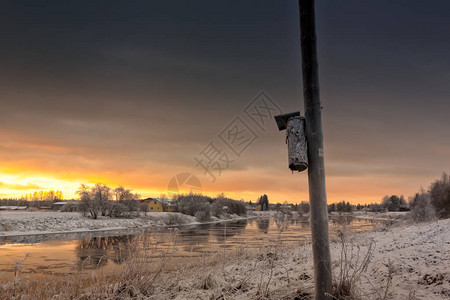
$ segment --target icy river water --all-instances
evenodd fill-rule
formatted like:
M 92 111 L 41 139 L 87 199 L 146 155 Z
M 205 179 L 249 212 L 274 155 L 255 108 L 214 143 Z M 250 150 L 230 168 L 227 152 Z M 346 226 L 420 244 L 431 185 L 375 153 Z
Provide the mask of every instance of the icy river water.
M 174 253 L 171 262 L 172 266 L 197 259 L 207 254 L 222 251 L 232 251 L 240 247 L 245 247 L 256 250 L 270 243 L 297 244 L 308 242 L 310 238 L 310 225 L 306 219 L 288 220 L 288 226 L 280 233 L 279 227 L 274 219 L 251 219 L 233 222 L 192 226 L 181 226 L 176 229 L 166 229 L 158 231 L 136 233 L 126 232 L 110 233 L 94 233 L 59 235 L 40 237 L 24 237 L 14 240 L 4 240 L 0 242 L 0 271 L 3 276 L 13 276 L 14 268 L 14 262 L 21 260 L 29 253 L 22 269 L 22 277 L 34 277 L 50 275 L 55 276 L 61 275 L 82 270 L 86 272 L 95 269 L 106 272 L 118 271 L 132 252 L 137 250 L 154 257 L 156 262 L 160 255 L 170 250 Z M 337 228 L 341 228 L 344 224 L 353 231 L 362 231 L 369 230 L 381 222 L 349 218 L 344 218 L 330 220 L 330 234 L 335 236 Z

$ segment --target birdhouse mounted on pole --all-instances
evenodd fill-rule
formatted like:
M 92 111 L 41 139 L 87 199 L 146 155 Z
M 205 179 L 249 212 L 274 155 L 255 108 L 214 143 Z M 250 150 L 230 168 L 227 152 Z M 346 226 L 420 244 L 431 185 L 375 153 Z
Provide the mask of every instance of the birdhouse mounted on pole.
M 278 126 L 279 130 L 286 130 L 286 142 L 288 146 L 288 159 L 289 167 L 292 171 L 296 171 L 301 172 L 308 168 L 308 164 L 307 147 L 305 135 L 305 118 L 301 116 L 299 111 L 291 113 L 275 116 L 275 120 Z

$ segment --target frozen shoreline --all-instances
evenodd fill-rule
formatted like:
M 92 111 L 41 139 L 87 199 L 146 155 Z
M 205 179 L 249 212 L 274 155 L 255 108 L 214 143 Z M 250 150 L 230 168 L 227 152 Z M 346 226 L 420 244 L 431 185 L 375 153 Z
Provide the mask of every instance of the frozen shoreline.
M 13 237 L 45 235 L 58 235 L 83 233 L 137 231 L 147 229 L 152 229 L 156 230 L 169 227 L 178 226 L 194 226 L 202 224 L 210 224 L 248 219 L 255 216 L 242 217 L 235 215 L 229 215 L 229 219 L 219 219 L 213 217 L 211 221 L 207 222 L 198 222 L 195 217 L 179 213 L 163 212 L 148 212 L 146 216 L 142 215 L 133 219 L 100 217 L 96 220 L 85 217 L 83 217 L 77 212 L 29 211 L 2 211 L 0 214 L 0 237 Z
M 147 215 L 141 215 L 135 218 L 112 218 L 99 216 L 98 219 L 91 219 L 87 217 L 82 217 L 80 213 L 76 212 L 42 211 L 0 211 L 0 237 L 23 237 L 30 236 L 93 233 L 99 232 L 99 233 L 132 231 L 136 232 L 140 230 L 157 230 L 169 227 L 182 226 L 194 226 L 202 224 L 211 224 L 257 218 L 272 218 L 277 215 L 277 211 L 263 211 L 251 212 L 245 217 L 234 215 L 228 215 L 228 219 L 220 219 L 212 216 L 209 222 L 198 222 L 195 217 L 179 213 L 163 212 L 148 212 Z M 384 221 L 391 221 L 396 219 L 369 215 L 365 215 L 353 214 L 348 216 L 364 219 L 368 219 Z

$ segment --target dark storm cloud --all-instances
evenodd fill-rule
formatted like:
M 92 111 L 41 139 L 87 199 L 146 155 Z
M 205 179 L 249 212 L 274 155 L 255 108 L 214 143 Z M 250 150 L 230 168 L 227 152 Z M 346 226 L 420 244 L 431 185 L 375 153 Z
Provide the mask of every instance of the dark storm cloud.
M 56 1 L 43 4 L 12 2 L 4 11 L 3 34 L 7 42 L 1 52 L 3 88 L 1 92 L 4 109 L 2 114 L 11 127 L 38 131 L 54 140 L 56 136 L 72 136 L 89 139 L 83 128 L 102 136 L 103 131 L 115 132 L 124 139 L 122 132 L 128 130 L 132 136 L 141 134 L 142 138 L 165 142 L 164 139 L 188 142 L 198 140 L 202 142 L 210 138 L 243 107 L 266 82 L 271 83 L 275 74 L 280 74 L 279 70 L 269 73 L 270 68 L 275 68 L 278 58 L 272 54 L 288 42 L 282 25 L 293 19 L 286 18 L 287 8 L 270 4 L 255 15 L 254 7 L 237 3 L 212 6 L 204 2 L 186 4 L 138 2 L 131 5 L 124 2 L 85 3 Z M 166 131 L 168 123 L 176 127 Z M 29 126 L 38 122 L 41 126 Z M 275 26 L 266 26 L 267 21 Z
M 194 169 L 192 158 L 230 122 L 263 89 L 286 111 L 302 110 L 299 31 L 297 1 L 3 1 L 0 13 L 0 102 L 0 131 L 7 140 L 0 149 L 5 161 L 35 159 L 52 166 L 76 168 L 103 167 L 122 169 L 130 166 L 150 172 L 153 167 L 168 166 Z M 448 1 L 355 1 L 317 1 L 317 28 L 327 171 L 331 178 L 353 178 L 359 176 L 418 177 L 417 184 L 439 175 L 450 152 L 450 125 L 448 120 L 450 85 L 450 25 Z M 235 163 L 232 174 L 254 171 L 281 175 L 286 169 L 286 152 L 283 135 L 274 125 L 265 132 L 258 132 L 259 138 Z M 262 180 L 269 183 L 270 176 Z

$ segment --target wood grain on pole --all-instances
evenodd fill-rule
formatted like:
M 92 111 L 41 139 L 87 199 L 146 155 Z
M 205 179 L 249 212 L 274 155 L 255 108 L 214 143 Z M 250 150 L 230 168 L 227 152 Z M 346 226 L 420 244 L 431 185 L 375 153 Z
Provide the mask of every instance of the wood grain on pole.
M 319 93 L 319 85 L 316 43 L 314 0 L 299 0 L 302 61 L 303 89 L 305 111 L 306 127 L 306 137 L 308 149 L 308 164 L 309 196 L 311 211 L 312 246 L 313 251 L 315 282 L 315 299 L 330 299 L 326 294 L 332 292 L 331 266 L 328 229 L 327 199 L 326 194 L 324 161 L 323 148 L 323 137 L 321 119 L 321 109 Z

